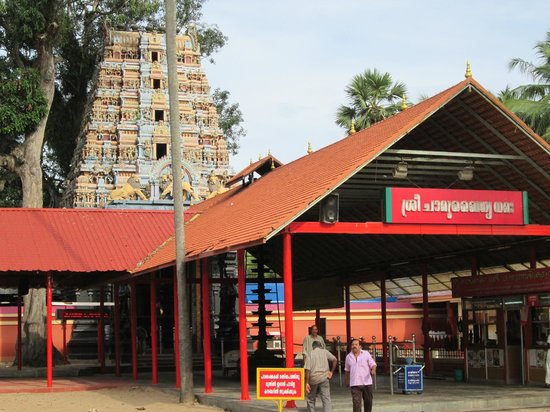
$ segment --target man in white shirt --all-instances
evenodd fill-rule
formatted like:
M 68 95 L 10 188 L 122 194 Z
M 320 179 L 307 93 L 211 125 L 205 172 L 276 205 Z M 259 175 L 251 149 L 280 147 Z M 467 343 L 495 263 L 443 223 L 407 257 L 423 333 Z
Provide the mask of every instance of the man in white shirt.
M 348 354 L 345 360 L 345 384 L 350 387 L 351 391 L 353 406 L 353 412 L 361 412 L 361 405 L 363 402 L 364 412 L 371 412 L 372 408 L 373 395 L 372 386 L 373 382 L 372 378 L 376 373 L 376 363 L 369 352 L 360 348 L 360 343 L 358 339 L 354 339 L 351 343 L 351 347 L 352 351 Z

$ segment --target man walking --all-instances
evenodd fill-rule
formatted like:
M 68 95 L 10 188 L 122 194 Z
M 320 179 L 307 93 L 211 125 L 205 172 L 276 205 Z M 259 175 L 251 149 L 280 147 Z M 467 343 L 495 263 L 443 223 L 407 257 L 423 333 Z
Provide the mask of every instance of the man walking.
M 358 339 L 353 339 L 351 345 L 351 351 L 347 356 L 345 362 L 345 384 L 351 388 L 351 392 L 353 405 L 353 412 L 361 412 L 361 404 L 363 401 L 364 407 L 364 412 L 371 412 L 372 408 L 373 395 L 372 386 L 372 376 L 375 376 L 377 364 L 368 351 L 362 350 Z
M 312 341 L 312 349 L 305 361 L 305 375 L 307 399 L 307 408 L 308 412 L 314 412 L 317 394 L 319 393 L 321 397 L 324 412 L 331 412 L 331 403 L 329 379 L 331 379 L 337 364 L 337 358 L 327 350 L 321 347 L 320 341 Z M 330 370 L 329 368 L 330 361 Z

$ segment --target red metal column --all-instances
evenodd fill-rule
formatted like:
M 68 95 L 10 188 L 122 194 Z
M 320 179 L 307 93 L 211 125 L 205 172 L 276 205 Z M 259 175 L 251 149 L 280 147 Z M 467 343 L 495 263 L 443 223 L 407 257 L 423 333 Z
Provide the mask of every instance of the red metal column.
M 422 275 L 422 286 L 423 300 L 422 304 L 423 308 L 423 323 L 424 345 L 424 360 L 425 364 L 424 373 L 426 376 L 430 376 L 430 345 L 429 332 L 430 326 L 429 317 L 428 294 L 428 276 L 425 268 Z
M 114 313 L 114 327 L 115 349 L 115 376 L 120 376 L 121 374 L 120 365 L 121 367 L 120 332 L 120 283 L 115 283 L 113 287 Z
M 386 290 L 386 279 L 385 274 L 380 281 L 381 301 L 382 331 L 382 342 L 387 342 L 388 338 L 387 325 L 387 313 Z M 382 345 L 383 353 L 384 370 L 386 374 L 389 372 L 389 362 L 388 345 L 383 343 Z
M 51 388 L 53 384 L 53 352 L 52 348 L 53 342 L 52 317 L 51 318 L 52 310 L 52 291 L 53 283 L 52 276 L 51 272 L 48 272 L 46 282 L 46 302 L 47 308 L 46 312 L 47 334 L 47 338 L 46 342 L 47 348 L 47 387 Z
M 346 342 L 347 350 L 350 350 L 351 332 L 351 310 L 350 289 L 350 285 L 345 285 L 344 289 L 345 293 L 345 313 L 346 319 L 345 317 L 346 333 Z
M 137 305 L 136 298 L 137 300 L 136 291 L 136 282 L 134 278 L 131 282 L 130 308 L 131 316 L 131 340 L 132 362 L 132 374 L 133 380 L 138 380 L 137 357 Z
M 209 275 L 208 273 L 207 258 L 201 259 L 202 301 L 203 340 L 203 347 L 205 382 L 205 393 L 212 393 L 212 378 L 211 355 L 210 316 Z
M 18 370 L 21 370 L 22 366 L 22 297 L 18 289 L 18 304 L 17 327 L 17 360 Z
M 105 302 L 104 286 L 101 286 L 100 289 L 100 308 L 99 306 L 100 316 L 98 322 L 98 353 L 100 365 L 100 369 L 103 374 L 105 371 L 105 355 L 104 322 L 103 316 L 104 312 L 104 300 Z
M 288 369 L 294 367 L 294 350 L 293 327 L 293 300 L 292 277 L 292 238 L 290 233 L 284 231 L 283 236 L 283 269 L 284 291 L 284 302 L 285 324 L 285 365 Z M 285 408 L 296 408 L 295 400 L 291 400 L 286 403 Z
M 158 363 L 157 350 L 158 352 L 157 343 L 157 317 L 156 306 L 157 302 L 156 297 L 156 272 L 153 272 L 150 277 L 150 318 L 151 340 L 152 378 L 152 384 L 158 384 Z
M 179 317 L 178 302 L 178 295 L 177 270 L 175 265 L 173 268 L 173 290 L 174 298 L 173 296 L 174 306 L 174 339 L 173 337 L 174 345 L 175 366 L 176 376 L 176 388 L 180 389 L 181 385 L 180 362 L 179 356 L 180 352 L 179 343 L 179 328 L 178 321 Z
M 237 251 L 238 281 L 238 296 L 239 318 L 239 336 L 240 358 L 240 368 L 241 390 L 241 400 L 250 400 L 248 382 L 248 361 L 247 338 L 246 304 L 246 289 L 245 256 L 243 248 Z

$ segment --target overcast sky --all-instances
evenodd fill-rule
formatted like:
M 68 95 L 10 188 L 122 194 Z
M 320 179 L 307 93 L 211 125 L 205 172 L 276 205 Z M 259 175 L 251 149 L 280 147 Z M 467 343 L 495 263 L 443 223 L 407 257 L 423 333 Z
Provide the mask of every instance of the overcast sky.
M 343 0 L 335 1 L 315 0 L 209 0 L 204 7 L 204 21 L 218 26 L 228 38 L 228 44 L 215 56 L 215 65 L 204 61 L 203 66 L 212 87 L 226 89 L 231 93 L 230 100 L 239 104 L 244 116 L 247 136 L 242 139 L 240 153 L 230 159 L 236 172 L 269 151 L 285 164 L 306 154 L 308 139 L 315 150 L 342 138 L 346 133 L 333 122 L 338 105 L 347 104 L 344 89 L 354 75 L 372 67 L 390 73 L 394 79 L 404 82 L 408 88 L 408 100 L 416 101 L 423 95 L 431 96 L 463 80 L 467 59 L 471 62 L 473 77 L 495 94 L 508 85 L 515 86 L 530 81 L 523 74 L 508 69 L 509 60 L 516 56 L 535 62 L 534 43 L 544 40 L 550 28 L 550 1 L 546 0 L 415 0 Z

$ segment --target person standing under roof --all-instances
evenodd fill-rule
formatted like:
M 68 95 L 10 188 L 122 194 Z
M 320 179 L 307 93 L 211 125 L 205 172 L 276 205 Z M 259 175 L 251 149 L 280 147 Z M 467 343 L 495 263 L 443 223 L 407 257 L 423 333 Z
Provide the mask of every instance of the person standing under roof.
M 315 324 L 310 327 L 310 334 L 306 335 L 303 341 L 303 354 L 304 362 L 309 354 L 312 350 L 312 344 L 315 340 L 320 343 L 322 349 L 326 349 L 326 346 L 324 340 L 318 333 L 318 328 Z
M 329 381 L 332 377 L 337 365 L 337 358 L 327 350 L 321 347 L 320 341 L 312 341 L 312 350 L 305 359 L 305 374 L 307 401 L 307 408 L 308 412 L 314 412 L 317 394 L 319 393 L 321 397 L 324 412 L 331 412 L 331 407 L 330 386 Z M 329 368 L 330 361 L 330 370 Z
M 347 356 L 345 360 L 345 384 L 350 387 L 351 391 L 353 406 L 353 412 L 361 412 L 361 406 L 363 401 L 364 412 L 372 412 L 372 407 L 373 395 L 372 386 L 373 382 L 372 378 L 376 373 L 376 363 L 368 351 L 362 350 L 358 339 L 353 339 L 351 343 L 351 351 Z

